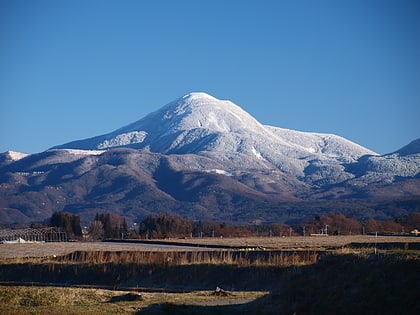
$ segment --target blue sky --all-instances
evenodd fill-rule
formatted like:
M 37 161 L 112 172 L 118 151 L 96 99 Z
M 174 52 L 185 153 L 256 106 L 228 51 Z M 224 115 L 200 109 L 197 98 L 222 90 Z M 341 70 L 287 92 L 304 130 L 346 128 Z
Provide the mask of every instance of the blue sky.
M 420 136 L 420 2 L 415 0 L 281 1 L 157 0 L 120 1 L 0 0 L 0 152 L 11 150 L 33 153 L 70 141 L 106 133 L 139 119 L 188 92 L 203 91 L 222 99 L 230 99 L 247 111 L 262 123 L 296 130 L 335 133 L 380 153 L 390 153 Z

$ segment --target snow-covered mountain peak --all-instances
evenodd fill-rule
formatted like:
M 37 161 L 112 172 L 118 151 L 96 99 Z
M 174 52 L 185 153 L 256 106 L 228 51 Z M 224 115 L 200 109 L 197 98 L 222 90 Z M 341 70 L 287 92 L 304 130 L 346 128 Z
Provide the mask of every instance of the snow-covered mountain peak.
M 180 99 L 185 100 L 207 100 L 205 99 L 212 101 L 219 101 L 219 100 L 212 96 L 204 92 L 193 92 L 189 93 L 180 98 Z
M 148 150 L 152 152 L 167 154 L 195 154 L 209 157 L 222 163 L 227 171 L 234 168 L 247 169 L 277 169 L 287 173 L 302 177 L 309 172 L 314 174 L 314 169 L 333 168 L 342 163 L 351 163 L 357 161 L 361 156 L 375 153 L 369 150 L 338 136 L 294 131 L 263 125 L 239 106 L 228 100 L 220 100 L 203 92 L 194 92 L 179 98 L 133 123 L 107 134 L 92 138 L 69 143 L 55 148 L 66 149 L 101 150 L 117 147 L 125 147 Z
M 177 131 L 181 130 L 204 129 L 215 132 L 235 132 L 244 129 L 259 129 L 263 126 L 250 115 L 240 107 L 228 100 L 220 100 L 206 93 L 200 92 L 195 92 L 188 94 L 165 106 L 160 110 L 154 113 L 156 116 L 160 116 L 163 123 L 170 122 L 168 126 L 170 130 Z

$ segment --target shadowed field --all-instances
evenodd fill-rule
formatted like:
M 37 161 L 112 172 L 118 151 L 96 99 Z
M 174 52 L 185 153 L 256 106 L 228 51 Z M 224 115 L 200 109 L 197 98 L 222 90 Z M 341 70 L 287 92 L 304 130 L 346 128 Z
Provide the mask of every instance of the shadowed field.
M 335 237 L 302 237 L 278 238 L 165 240 L 165 244 L 111 243 L 56 243 L 0 244 L 0 314 L 7 314 L 244 314 L 417 314 L 420 309 L 418 294 L 420 287 L 420 255 L 418 238 L 412 237 L 339 236 Z M 218 246 L 223 248 L 195 247 L 206 244 Z M 188 247 L 173 247 L 184 242 Z

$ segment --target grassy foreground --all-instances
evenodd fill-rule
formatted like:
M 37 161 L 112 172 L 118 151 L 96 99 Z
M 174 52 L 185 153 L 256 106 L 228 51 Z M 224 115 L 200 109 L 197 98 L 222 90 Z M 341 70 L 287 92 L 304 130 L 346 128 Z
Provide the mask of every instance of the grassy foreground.
M 27 286 L 0 286 L 0 314 L 7 314 L 160 314 L 258 314 L 262 315 L 287 314 L 409 314 L 419 314 L 420 308 L 419 294 L 420 290 L 420 257 L 418 252 L 408 251 L 398 251 L 378 254 L 332 254 L 324 257 L 314 264 L 273 268 L 265 266 L 255 267 L 261 269 L 253 281 L 263 277 L 270 289 L 269 293 L 260 288 L 259 292 L 245 291 L 231 291 L 226 296 L 215 295 L 213 291 L 203 290 L 178 293 L 169 293 L 126 291 L 85 288 L 79 288 Z M 232 275 L 223 273 L 226 269 L 212 268 L 208 265 L 203 265 L 200 270 L 207 270 L 208 276 L 216 278 L 225 277 L 237 278 L 244 274 L 242 268 L 238 266 L 227 269 Z M 189 268 L 194 269 L 194 265 L 184 266 L 183 273 L 188 273 Z M 165 279 L 165 269 L 160 276 Z M 174 275 L 171 267 L 168 275 Z M 251 282 L 248 278 L 247 285 Z
M 264 296 L 268 292 L 234 292 L 222 297 L 216 295 L 211 291 L 198 291 L 183 293 L 148 293 L 132 291 L 119 291 L 89 288 L 72 288 L 44 286 L 0 286 L 0 314 L 7 314 L 109 314 L 139 314 L 148 309 L 153 309 L 155 305 L 170 305 L 174 307 L 178 306 L 182 307 L 188 304 L 200 307 L 248 302 Z
M 119 244 L 104 244 L 108 246 L 84 248 L 84 244 L 25 244 L 15 247 L 0 245 L 0 314 L 182 314 L 258 314 L 263 315 L 286 314 L 343 314 L 420 314 L 420 252 L 418 240 L 392 242 L 356 242 L 330 250 L 331 243 L 342 239 L 328 239 L 328 243 L 318 248 L 318 243 L 326 239 L 308 239 L 317 243 L 303 244 L 296 239 L 284 250 L 277 250 L 277 246 L 251 250 L 185 250 L 181 251 L 155 250 L 140 251 L 135 245 Z M 227 290 L 218 295 L 214 290 L 217 286 Z M 36 251 L 36 255 L 28 255 L 27 250 Z M 247 240 L 247 249 L 253 240 Z M 20 250 L 24 254 L 16 254 Z

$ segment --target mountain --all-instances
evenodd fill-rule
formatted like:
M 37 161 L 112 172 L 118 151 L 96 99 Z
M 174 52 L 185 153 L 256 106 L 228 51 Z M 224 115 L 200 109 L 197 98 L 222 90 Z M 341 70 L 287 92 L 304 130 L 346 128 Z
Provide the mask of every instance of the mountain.
M 253 169 L 279 171 L 310 181 L 316 180 L 323 175 L 317 174 L 318 170 L 328 168 L 331 174 L 327 180 L 331 183 L 341 181 L 352 176 L 341 169 L 338 174 L 334 169 L 340 169 L 342 164 L 354 162 L 362 156 L 377 154 L 369 150 L 338 136 L 326 134 L 300 132 L 263 125 L 249 114 L 230 101 L 222 101 L 204 93 L 190 93 L 142 119 L 108 134 L 84 140 L 80 140 L 55 147 L 57 149 L 73 149 L 96 150 L 124 147 L 147 150 L 151 152 L 166 154 L 195 154 L 211 158 L 223 164 L 223 170 L 228 172 Z
M 420 138 L 413 141 L 407 145 L 395 152 L 394 154 L 396 154 L 400 156 L 404 156 L 413 155 L 420 153 Z
M 104 135 L 60 145 L 39 154 L 27 155 L 9 151 L 0 155 L 0 223 L 42 221 L 56 211 L 68 211 L 78 214 L 86 221 L 92 219 L 96 212 L 115 212 L 137 222 L 146 215 L 166 211 L 196 219 L 213 219 L 223 221 L 246 223 L 257 219 L 268 222 L 289 222 L 313 214 L 337 211 L 365 218 L 391 217 L 420 209 L 420 139 L 393 153 L 381 156 L 346 139 L 332 134 L 310 133 L 263 125 L 234 103 L 217 99 L 205 93 L 190 93 L 133 123 Z

